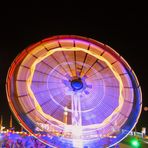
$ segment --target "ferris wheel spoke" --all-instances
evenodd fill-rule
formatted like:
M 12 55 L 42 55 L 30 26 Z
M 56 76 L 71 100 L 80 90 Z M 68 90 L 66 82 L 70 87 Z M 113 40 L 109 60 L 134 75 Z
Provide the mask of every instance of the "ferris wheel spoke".
M 75 64 L 74 62 L 75 68 L 75 76 L 77 71 L 76 60 L 76 51 L 74 51 L 74 58 Z
M 60 65 L 60 67 L 65 71 L 63 72 L 67 73 L 66 69 L 62 66 L 58 60 L 53 56 L 55 55 L 51 55 L 51 57 L 55 60 L 58 65 Z
M 98 60 L 97 58 L 94 62 L 93 64 L 92 62 L 92 64 L 89 68 L 83 75 L 84 77 L 92 68 L 98 61 Z
M 66 57 L 65 53 L 62 51 L 63 56 L 66 62 L 68 67 L 71 74 L 72 77 L 72 70 Z
M 84 66 L 85 63 L 88 55 L 88 53 L 86 53 L 84 58 L 82 68 L 81 66 L 80 76 L 81 76 Z M 87 50 L 91 49 L 90 48 L 90 45 L 89 43 Z

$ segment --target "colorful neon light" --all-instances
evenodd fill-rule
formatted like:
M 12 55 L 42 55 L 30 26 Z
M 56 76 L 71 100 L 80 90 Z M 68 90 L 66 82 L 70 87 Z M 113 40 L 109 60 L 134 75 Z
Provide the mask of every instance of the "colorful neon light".
M 14 61 L 8 73 L 6 85 L 8 100 L 12 110 L 22 126 L 35 136 L 34 130 L 38 128 L 38 132 L 45 132 L 51 136 L 55 136 L 57 138 L 57 142 L 60 142 L 62 147 L 69 144 L 74 147 L 79 142 L 81 143 L 77 147 L 96 145 L 98 147 L 106 144 L 109 146 L 113 146 L 125 137 L 135 125 L 139 117 L 141 110 L 141 90 L 137 79 L 134 73 L 124 59 L 110 47 L 94 40 L 76 36 L 60 36 L 58 37 L 48 38 L 31 46 L 23 51 Z M 77 90 L 79 93 L 73 91 L 70 84 L 70 81 L 79 75 L 76 71 L 77 68 L 82 68 L 80 75 L 83 84 L 81 88 Z M 41 105 L 51 100 L 54 106 L 48 102 L 52 109 L 49 113 L 46 108 Z M 56 142 L 55 144 L 48 142 L 51 140 L 41 138 L 40 140 L 53 147 L 59 146 Z M 54 92 L 61 94 L 64 98 L 63 104 L 59 101 L 60 97 L 54 98 Z M 57 111 L 52 117 L 56 105 L 59 109 L 60 116 L 63 115 L 63 119 L 60 118 Z M 42 62 L 46 65 L 45 61 L 46 61 L 52 57 L 53 61 L 48 61 L 49 67 L 44 68 Z M 53 77 L 50 77 L 52 72 L 56 80 L 59 74 L 60 75 L 60 81 L 55 81 Z M 52 83 L 47 85 L 49 77 L 52 79 Z M 60 59 L 65 58 L 65 61 L 58 61 L 58 54 Z M 76 94 L 77 98 L 72 101 L 72 97 Z M 43 92 L 39 95 L 38 95 L 40 87 Z M 100 61 L 96 65 L 94 64 L 96 60 Z M 64 87 L 58 90 L 58 85 Z M 129 132 L 123 133 L 121 130 L 126 130 Z M 101 67 L 105 71 L 99 72 Z M 45 95 L 50 95 L 48 100 Z M 55 75 L 57 68 L 59 73 Z M 71 108 L 67 105 L 72 103 Z M 64 76 L 67 80 L 62 80 Z M 102 111 L 103 114 L 100 113 L 96 111 Z M 51 89 L 56 88 L 55 92 Z M 104 107 L 108 107 L 108 111 L 106 114 L 107 109 Z M 64 57 L 69 55 L 68 59 Z M 50 89 L 50 85 L 55 87 L 51 88 Z M 67 103 L 70 99 L 72 102 Z M 103 106 L 104 103 L 108 103 L 106 105 Z M 78 128 L 80 132 L 76 132 Z M 58 137 L 62 135 L 62 139 Z M 87 78 L 87 71 L 89 77 Z M 92 97 L 90 100 L 88 96 Z M 58 65 L 54 64 L 55 61 Z M 66 93 L 64 95 L 60 93 Z M 98 97 L 101 97 L 99 101 Z

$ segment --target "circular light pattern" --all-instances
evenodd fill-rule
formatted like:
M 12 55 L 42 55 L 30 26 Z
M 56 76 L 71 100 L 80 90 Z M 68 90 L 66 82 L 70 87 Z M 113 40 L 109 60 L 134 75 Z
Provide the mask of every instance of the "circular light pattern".
M 72 147 L 76 148 L 87 147 L 111 147 L 119 142 L 128 135 L 128 134 L 134 127 L 138 120 L 141 110 L 142 103 L 141 98 L 141 89 L 137 79 L 133 71 L 124 59 L 110 47 L 92 39 L 76 36 L 70 36 L 56 36 L 45 39 L 23 50 L 21 54 L 16 57 L 11 66 L 7 75 L 6 88 L 9 104 L 13 112 L 20 123 L 25 129 L 35 136 L 38 133 L 44 133 L 46 136 L 40 138 L 41 141 L 52 147 Z

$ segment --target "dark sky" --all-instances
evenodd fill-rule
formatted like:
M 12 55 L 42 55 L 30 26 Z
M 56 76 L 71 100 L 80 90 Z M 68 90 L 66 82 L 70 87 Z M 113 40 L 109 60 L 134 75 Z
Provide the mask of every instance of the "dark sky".
M 17 6 L 14 2 L 6 2 L 0 5 L 0 73 L 0 115 L 3 115 L 4 120 L 4 124 L 8 126 L 9 116 L 11 113 L 7 100 L 5 90 L 5 82 L 8 69 L 10 67 L 11 63 L 16 56 L 20 52 L 29 45 L 39 41 L 43 39 L 54 35 L 71 34 L 83 36 L 92 38 L 104 43 L 110 46 L 116 50 L 121 56 L 123 56 L 135 72 L 139 80 L 142 89 L 143 95 L 143 107 L 148 105 L 148 57 L 147 53 L 148 47 L 147 48 L 148 36 L 148 22 L 147 24 L 148 15 L 147 11 L 143 4 L 136 3 L 130 5 L 125 3 L 115 4 L 103 4 L 95 3 L 92 1 L 80 3 L 81 2 L 71 1 L 68 2 L 64 1 L 60 2 L 56 1 L 55 4 L 51 3 L 50 2 L 46 3 L 42 1 L 33 3 L 34 2 L 25 3 L 21 1 Z M 142 111 L 140 119 L 138 123 L 138 128 L 146 125 L 148 129 L 148 112 Z M 17 121 L 14 119 L 15 125 Z

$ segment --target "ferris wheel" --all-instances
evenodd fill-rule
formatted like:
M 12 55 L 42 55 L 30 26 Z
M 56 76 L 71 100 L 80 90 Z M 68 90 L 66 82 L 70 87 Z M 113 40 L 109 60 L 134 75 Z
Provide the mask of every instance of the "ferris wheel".
M 52 147 L 58 147 L 62 148 L 69 147 L 79 148 L 86 147 L 101 147 L 105 146 L 110 147 L 116 144 L 126 137 L 136 124 L 140 115 L 142 103 L 141 90 L 139 83 L 132 69 L 122 57 L 114 50 L 110 47 L 93 39 L 72 35 L 64 35 L 60 36 L 56 36 L 45 39 L 24 49 L 14 60 L 8 72 L 6 83 L 6 88 L 9 105 L 21 125 L 29 132 L 43 142 Z M 37 137 L 36 133 L 44 133 L 44 136 Z

